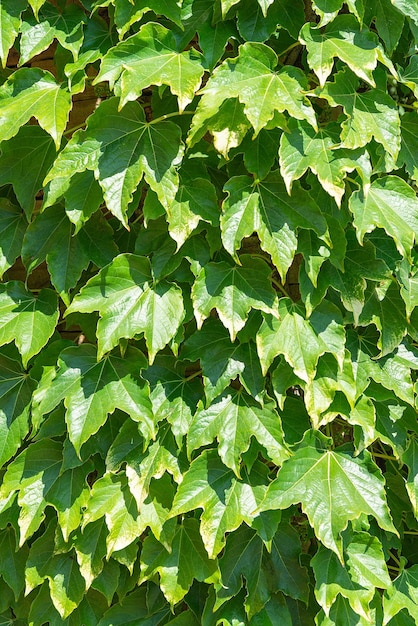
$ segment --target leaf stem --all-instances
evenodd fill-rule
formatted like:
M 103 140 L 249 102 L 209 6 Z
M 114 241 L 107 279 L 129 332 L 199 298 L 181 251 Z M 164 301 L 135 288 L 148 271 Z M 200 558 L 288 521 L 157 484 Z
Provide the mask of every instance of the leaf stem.
M 398 460 L 394 457 L 383 453 L 380 453 L 372 451 L 372 456 L 375 457 L 391 461 L 396 461 Z
M 297 47 L 297 46 L 301 46 L 300 42 L 298 41 L 296 41 L 279 54 L 279 57 L 283 57 L 284 56 L 293 49 Z
M 177 111 L 177 112 L 168 113 L 157 118 L 153 119 L 148 124 L 152 124 L 160 122 L 173 117 L 176 117 L 184 115 L 192 115 L 196 112 L 194 111 L 184 111 L 181 113 Z
M 84 129 L 85 125 L 85 122 L 79 124 L 64 131 L 63 136 L 66 136 L 71 134 L 80 129 Z
M 202 370 L 200 369 L 195 372 L 182 380 L 184 380 L 184 382 L 187 382 L 194 379 L 202 374 Z

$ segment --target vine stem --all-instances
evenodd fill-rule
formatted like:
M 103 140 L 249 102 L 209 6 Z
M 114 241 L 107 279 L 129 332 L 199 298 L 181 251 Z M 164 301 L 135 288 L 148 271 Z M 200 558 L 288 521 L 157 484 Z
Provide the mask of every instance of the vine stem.
M 153 119 L 148 124 L 152 124 L 160 122 L 173 117 L 178 117 L 184 115 L 192 115 L 196 112 L 194 111 L 184 111 L 181 113 L 177 111 L 177 112 L 168 113 L 157 118 Z
M 187 382 L 194 379 L 202 374 L 202 370 L 200 369 L 182 380 L 184 380 L 184 382 Z
M 66 136 L 80 129 L 84 129 L 85 125 L 85 122 L 70 128 L 65 131 L 64 130 L 63 136 Z

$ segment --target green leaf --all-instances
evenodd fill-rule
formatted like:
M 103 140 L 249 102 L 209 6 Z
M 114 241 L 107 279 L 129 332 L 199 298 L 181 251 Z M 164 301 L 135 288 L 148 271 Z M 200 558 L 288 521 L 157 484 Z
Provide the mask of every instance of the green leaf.
M 192 56 L 192 51 L 186 51 L 179 54 L 176 50 L 176 44 L 173 34 L 161 25 L 153 23 L 149 23 L 142 26 L 137 33 L 120 43 L 109 51 L 102 60 L 99 74 L 95 79 L 95 84 L 101 81 L 109 81 L 111 90 L 117 80 L 115 92 L 120 98 L 120 109 L 130 100 L 134 100 L 140 96 L 143 89 L 153 85 L 169 85 L 171 92 L 178 97 L 178 102 L 180 113 L 191 102 L 200 85 L 204 70 L 198 59 L 197 53 Z
M 206 450 L 192 462 L 189 469 L 185 474 L 175 496 L 170 516 L 175 516 L 199 508 L 203 509 L 200 521 L 200 533 L 210 558 L 214 558 L 221 551 L 225 544 L 225 533 L 236 530 L 245 520 L 250 526 L 255 515 L 255 510 L 263 498 L 266 489 L 265 484 L 266 476 L 265 467 L 257 465 L 250 477 L 245 476 L 246 481 L 238 481 L 232 471 L 224 466 L 215 450 Z
M 417 593 L 418 583 L 418 565 L 413 565 L 412 567 L 403 569 L 397 578 L 393 582 L 392 586 L 386 590 L 383 598 L 384 618 L 383 622 L 385 625 L 400 611 L 405 608 L 411 617 L 416 621 L 418 618 L 418 597 Z
M 48 494 L 59 476 L 62 460 L 62 444 L 51 440 L 45 439 L 38 442 L 32 443 L 17 456 L 8 467 L 0 491 L 1 500 L 8 495 L 17 491 L 19 492 L 18 501 L 20 508 L 19 521 L 20 537 L 19 546 L 21 547 L 24 543 L 39 527 L 44 518 L 44 510 L 48 503 Z
M 277 170 L 272 172 L 261 182 L 251 184 L 251 180 L 246 176 L 232 177 L 224 187 L 229 195 L 224 202 L 221 223 L 222 241 L 226 250 L 237 260 L 236 250 L 240 247 L 243 238 L 251 236 L 254 231 L 258 233 L 262 248 L 269 253 L 283 280 L 292 262 L 297 246 L 297 233 L 299 229 L 312 229 L 323 239 L 328 240 L 327 224 L 317 204 L 310 194 L 299 186 L 295 185 L 292 195 L 288 195 L 282 178 Z
M 21 127 L 29 121 L 32 116 L 36 118 L 41 126 L 54 140 L 56 148 L 59 149 L 61 138 L 67 124 L 69 111 L 72 105 L 69 92 L 58 84 L 50 72 L 36 68 L 21 68 L 13 73 L 11 77 L 0 87 L 0 124 L 1 128 L 0 135 L 0 141 L 8 140 L 16 135 Z
M 407 17 L 411 18 L 418 25 L 418 9 L 415 4 L 414 0 L 391 0 L 392 4 L 402 13 Z
M 266 11 L 263 11 L 261 6 L 254 7 L 254 3 L 249 0 L 242 0 L 239 4 L 237 24 L 240 35 L 244 40 L 254 42 L 264 42 L 276 31 L 282 11 L 282 7 L 280 3 L 272 2 Z
M 22 259 L 29 274 L 46 259 L 52 282 L 55 288 L 65 303 L 69 304 L 69 291 L 74 288 L 82 273 L 88 266 L 89 258 L 78 236 L 73 235 L 73 227 L 61 205 L 54 205 L 37 215 L 28 228 L 25 235 L 22 248 Z M 60 246 L 55 245 L 60 240 Z
M 181 247 L 198 225 L 201 220 L 217 225 L 219 213 L 218 204 L 215 189 L 211 182 L 205 178 L 188 178 L 184 179 L 180 178 L 180 184 L 175 199 L 167 210 L 167 215 L 168 227 L 170 235 L 177 243 L 177 250 Z
M 149 439 L 155 437 L 155 428 L 148 388 L 139 377 L 139 368 L 145 365 L 145 360 L 141 352 L 134 348 L 129 348 L 124 359 L 115 355 L 110 355 L 97 362 L 95 346 L 84 344 L 77 347 L 66 348 L 61 354 L 58 363 L 59 368 L 56 376 L 48 386 L 48 393 L 40 386 L 34 395 L 35 413 L 41 415 L 51 412 L 64 398 L 66 407 L 66 419 L 70 440 L 79 455 L 82 446 L 104 423 L 109 415 L 117 408 L 127 413 L 137 422 L 145 439 Z
M 396 104 L 388 94 L 378 88 L 359 92 L 359 80 L 350 72 L 346 70 L 336 74 L 333 82 L 328 82 L 320 92 L 320 96 L 326 99 L 332 107 L 342 106 L 347 117 L 341 124 L 341 147 L 353 150 L 365 146 L 373 139 L 380 143 L 387 152 L 396 160 L 400 147 L 400 120 Z
M 374 86 L 373 71 L 376 67 L 378 61 L 384 63 L 391 69 L 392 65 L 385 55 L 374 33 L 365 28 L 360 29 L 357 19 L 352 15 L 339 15 L 325 29 L 323 33 L 319 28 L 314 28 L 309 24 L 304 24 L 300 34 L 300 41 L 306 46 L 308 53 L 307 60 L 310 67 L 318 77 L 321 87 L 324 86 L 332 70 L 335 58 L 340 59 L 360 78 Z
M 411 252 L 418 226 L 418 202 L 414 190 L 403 180 L 396 176 L 385 176 L 375 180 L 366 193 L 357 190 L 350 199 L 350 209 L 353 215 L 358 238 L 361 244 L 365 234 L 372 231 L 377 227 L 384 228 L 387 234 L 393 238 L 400 254 L 410 259 Z
M 18 362 L 7 357 L 6 355 L 0 354 L 0 452 L 0 464 L 2 466 L 13 457 L 19 448 L 23 439 L 27 436 L 29 429 L 29 412 L 32 394 L 35 386 L 35 381 L 27 375 Z
M 384 530 L 398 534 L 390 517 L 384 494 L 384 481 L 379 471 L 366 451 L 362 457 L 355 457 L 346 452 L 326 450 L 326 439 L 319 433 L 308 431 L 295 453 L 290 459 L 284 462 L 276 478 L 270 486 L 260 510 L 278 509 L 286 508 L 295 503 L 302 503 L 302 508 L 320 541 L 342 560 L 342 543 L 340 533 L 346 528 L 348 521 L 355 519 L 364 514 L 373 516 Z
M 35 56 L 41 53 L 49 47 L 55 38 L 57 39 L 60 45 L 71 52 L 76 61 L 78 53 L 83 42 L 83 27 L 85 19 L 85 14 L 79 6 L 73 5 L 64 6 L 62 12 L 48 3 L 41 9 L 40 14 L 36 19 L 25 20 L 22 25 L 21 29 L 19 66 L 22 66 Z
M 13 265 L 16 259 L 20 254 L 23 239 L 27 226 L 27 221 L 24 214 L 21 209 L 10 202 L 5 198 L 0 198 L 0 277 L 3 277 L 4 272 Z
M 75 536 L 74 541 L 74 546 L 81 575 L 83 576 L 87 589 L 90 587 L 94 579 L 102 572 L 104 564 L 104 559 L 106 555 L 106 539 L 108 532 L 104 517 L 94 522 L 90 523 L 86 525 L 82 533 L 78 532 Z
M 418 179 L 418 160 L 417 156 L 418 152 L 418 141 L 417 137 L 418 133 L 418 114 L 415 112 L 409 112 L 401 117 L 401 137 L 402 135 L 401 148 L 399 154 L 399 162 L 405 165 L 406 169 L 410 176 L 416 180 Z M 417 70 L 418 68 L 418 55 L 416 55 L 417 63 Z
M 16 544 L 16 539 L 14 529 L 9 526 L 0 532 L 0 548 L 2 556 L 0 564 L 0 573 L 5 581 L 13 591 L 16 601 L 24 590 L 25 586 L 25 567 L 29 549 L 26 545 L 19 550 Z
M 380 333 L 380 338 L 378 342 L 378 346 L 381 350 L 381 355 L 383 356 L 393 351 L 400 343 L 406 333 L 405 306 L 399 292 L 399 288 L 392 281 L 387 289 L 383 294 L 376 288 L 371 288 L 366 297 L 365 305 L 359 319 L 359 324 L 363 326 L 374 322 Z
M 186 366 L 173 357 L 158 355 L 153 364 L 143 372 L 143 377 L 150 382 L 150 396 L 154 414 L 159 416 L 160 420 L 167 419 L 170 424 L 174 435 L 179 441 L 188 432 L 193 415 L 196 410 L 197 403 L 202 395 L 202 388 L 201 381 L 196 377 L 191 379 L 186 373 Z
M 223 555 L 219 562 L 223 585 L 216 585 L 217 597 L 215 608 L 238 593 L 241 588 L 241 577 L 245 577 L 246 583 L 247 595 L 245 599 L 245 608 L 249 619 L 262 610 L 273 594 L 280 590 L 294 598 L 307 600 L 308 592 L 308 582 L 305 569 L 300 566 L 298 559 L 300 544 L 298 534 L 289 526 L 282 523 L 272 541 L 271 552 L 267 550 L 262 540 L 253 530 L 244 525 L 228 537 Z
M 35 541 L 31 547 L 26 567 L 26 586 L 27 592 L 41 584 L 44 580 L 48 579 L 51 601 L 63 620 L 67 618 L 81 602 L 85 589 L 84 582 L 76 562 L 72 555 L 67 553 L 55 554 L 53 536 L 50 525 L 44 534 Z
M 86 464 L 63 472 L 49 491 L 48 498 L 49 503 L 53 505 L 57 512 L 59 526 L 63 535 L 64 541 L 68 541 L 71 532 L 79 527 L 82 519 L 82 511 L 86 506 L 88 502 L 90 493 L 87 483 L 87 475 L 95 468 L 91 462 L 87 462 Z
M 103 102 L 89 118 L 86 131 L 77 131 L 59 155 L 44 181 L 44 185 L 54 180 L 53 191 L 56 198 L 67 191 L 71 183 L 71 177 L 86 170 L 92 170 L 102 189 L 105 201 L 109 209 L 126 227 L 127 223 L 126 211 L 143 176 L 152 189 L 156 192 L 162 204 L 167 207 L 175 197 L 178 186 L 178 176 L 173 166 L 181 161 L 182 149 L 180 138 L 180 128 L 168 120 L 147 124 L 143 109 L 138 102 L 128 103 L 122 111 L 118 111 L 118 98 L 112 98 Z M 115 160 L 115 152 L 119 156 Z
M 178 526 L 170 547 L 170 553 L 150 534 L 145 540 L 141 554 L 141 575 L 140 582 L 148 579 L 158 572 L 160 579 L 160 587 L 170 604 L 174 605 L 183 599 L 190 587 L 194 579 L 204 582 L 213 583 L 219 581 L 219 575 L 217 561 L 209 559 L 200 536 L 198 520 L 192 519 L 185 519 L 180 527 Z M 192 560 L 189 555 L 193 555 Z
M 316 127 L 315 113 L 303 94 L 304 85 L 303 76 L 298 69 L 290 67 L 284 67 L 277 72 L 273 71 L 277 64 L 277 56 L 272 50 L 263 44 L 251 43 L 245 43 L 240 48 L 238 57 L 224 61 L 214 72 L 205 87 L 201 90 L 202 96 L 193 119 L 188 140 L 190 144 L 194 144 L 194 137 L 199 131 L 201 126 L 218 111 L 223 102 L 228 98 L 237 98 L 244 106 L 244 112 L 254 129 L 256 135 L 272 120 L 276 111 L 281 113 L 285 110 L 298 119 L 306 119 L 312 126 Z
M 240 474 L 240 466 L 241 456 L 249 447 L 252 436 L 265 447 L 270 458 L 275 464 L 279 465 L 290 455 L 283 441 L 283 434 L 279 416 L 275 410 L 274 402 L 266 403 L 262 406 L 242 391 L 237 391 L 229 388 L 215 401 L 206 409 L 201 409 L 195 414 L 188 433 L 187 444 L 189 455 L 196 449 L 212 442 L 215 436 L 219 443 L 218 452 L 224 464 L 233 470 L 238 478 Z
M 22 282 L 16 281 L 11 281 L 5 284 L 0 285 L 0 346 L 14 341 L 22 357 L 24 368 L 29 360 L 43 348 L 53 333 L 59 316 L 56 293 L 49 289 L 41 289 L 37 296 L 26 290 Z
M 381 545 L 377 538 L 364 533 L 358 533 L 349 538 L 345 552 L 346 566 L 344 567 L 332 551 L 320 546 L 312 561 L 312 565 L 316 580 L 315 596 L 327 616 L 339 593 L 346 598 L 355 613 L 361 615 L 367 620 L 371 620 L 370 604 L 375 594 L 375 587 L 386 589 L 392 585 L 387 570 Z
M 412 439 L 410 442 L 408 447 L 402 455 L 402 462 L 408 466 L 408 477 L 405 485 L 416 517 L 418 518 L 418 443 L 416 439 Z
M 347 173 L 357 169 L 365 184 L 370 181 L 371 167 L 367 153 L 363 150 L 358 149 L 352 152 L 344 149 L 334 149 L 338 142 L 338 125 L 328 125 L 326 129 L 320 128 L 317 133 L 305 121 L 289 123 L 290 133 L 282 133 L 280 145 L 280 163 L 281 173 L 285 181 L 287 189 L 291 194 L 293 181 L 301 178 L 308 168 L 316 175 L 323 188 L 334 198 L 340 207 L 345 190 L 345 180 Z
M 84 529 L 89 524 L 96 521 L 104 516 L 109 532 L 106 539 L 107 553 L 107 559 L 116 551 L 121 550 L 137 540 L 141 533 L 136 503 L 134 498 L 127 488 L 125 479 L 121 476 L 106 474 L 94 483 L 90 498 L 85 509 L 82 528 Z
M 21 17 L 22 11 L 27 7 L 27 0 L 3 0 L 0 9 L 0 58 L 2 63 L 2 67 L 5 69 L 9 51 L 12 47 L 19 32 L 19 28 L 21 24 Z
M 220 21 L 213 25 L 207 19 L 198 29 L 199 44 L 203 52 L 204 64 L 211 72 L 223 54 L 229 39 L 237 36 L 235 25 L 233 21 Z
M 192 289 L 192 297 L 195 316 L 200 329 L 204 320 L 208 317 L 212 309 L 216 308 L 220 319 L 225 327 L 229 330 L 231 341 L 234 341 L 238 331 L 245 326 L 251 307 L 269 313 L 274 313 L 275 293 L 269 281 L 270 269 L 264 261 L 243 254 L 240 259 L 241 266 L 234 266 L 225 262 L 210 263 L 203 267 L 196 279 Z
M 256 400 L 261 401 L 261 395 L 264 385 L 260 364 L 252 342 L 248 343 L 241 343 L 237 340 L 232 343 L 224 326 L 217 320 L 210 317 L 204 324 L 201 330 L 193 334 L 184 342 L 181 354 L 182 358 L 192 361 L 200 360 L 200 364 L 202 368 L 206 399 L 208 404 L 222 392 L 237 375 L 244 387 Z
M 181 24 L 180 19 L 180 2 L 171 3 L 166 0 L 147 0 L 146 6 L 139 0 L 119 0 L 115 5 L 115 22 L 118 28 L 120 39 L 126 33 L 133 24 L 140 21 L 143 15 L 150 10 L 159 15 L 165 16 L 177 24 Z
M 404 24 L 404 16 L 394 6 L 391 0 L 374 0 L 366 3 L 366 7 L 367 21 L 371 21 L 370 16 L 375 17 L 375 23 L 378 34 L 383 41 L 389 54 L 396 48 L 400 38 Z
M 286 298 L 281 298 L 279 302 L 278 319 L 266 315 L 257 335 L 257 348 L 264 375 L 276 356 L 282 354 L 297 376 L 308 383 L 314 378 L 317 364 L 319 357 L 326 352 L 332 353 L 340 365 L 344 358 L 344 329 L 339 311 L 330 303 L 324 304 L 316 309 L 309 320 L 305 319 L 303 312 L 299 307 Z
M 97 332 L 98 336 L 98 357 L 100 358 L 117 344 L 121 338 L 131 338 L 144 332 L 150 363 L 154 360 L 156 353 L 163 348 L 175 335 L 184 317 L 183 301 L 181 291 L 176 285 L 163 280 L 157 283 L 153 280 L 149 258 L 127 254 L 117 257 L 88 282 L 74 299 L 67 311 L 66 315 L 76 312 L 87 313 L 99 310 L 100 316 Z
M 24 126 L 19 131 L 16 136 L 1 145 L 0 176 L 0 185 L 8 183 L 12 184 L 17 198 L 29 219 L 35 205 L 35 198 L 37 193 L 42 186 L 42 182 L 55 157 L 55 150 L 54 143 L 50 136 L 38 126 Z

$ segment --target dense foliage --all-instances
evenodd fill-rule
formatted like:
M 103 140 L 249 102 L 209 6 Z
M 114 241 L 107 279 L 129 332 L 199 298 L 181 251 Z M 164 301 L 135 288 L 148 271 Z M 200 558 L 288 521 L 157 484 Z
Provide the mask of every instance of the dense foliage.
M 414 626 L 418 621 L 418 450 L 416 407 L 418 356 L 418 112 L 418 5 L 416 0 L 83 0 L 1 0 L 0 5 L 0 276 L 0 620 L 3 624 L 192 626 L 363 625 Z M 68 120 L 74 102 L 95 89 L 96 110 L 76 128 Z M 47 49 L 54 56 L 52 73 L 39 60 Z M 47 275 L 40 289 L 33 280 L 40 271 Z

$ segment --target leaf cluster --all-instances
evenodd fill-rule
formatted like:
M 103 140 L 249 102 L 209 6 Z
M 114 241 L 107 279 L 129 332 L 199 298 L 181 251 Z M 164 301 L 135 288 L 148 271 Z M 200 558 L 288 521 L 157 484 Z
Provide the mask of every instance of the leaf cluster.
M 411 626 L 418 622 L 418 436 L 417 415 L 418 325 L 418 12 L 416 0 L 65 0 L 4 0 L 0 1 L 0 537 L 0 621 L 18 626 L 130 626 L 261 626 L 273 624 Z M 73 123 L 82 102 L 93 102 L 82 122 Z

